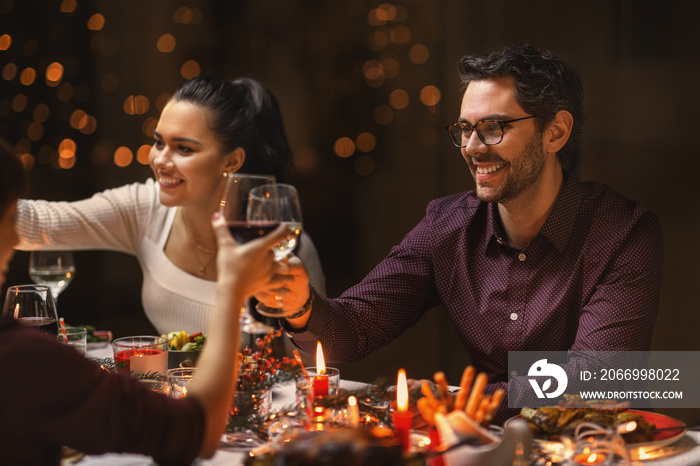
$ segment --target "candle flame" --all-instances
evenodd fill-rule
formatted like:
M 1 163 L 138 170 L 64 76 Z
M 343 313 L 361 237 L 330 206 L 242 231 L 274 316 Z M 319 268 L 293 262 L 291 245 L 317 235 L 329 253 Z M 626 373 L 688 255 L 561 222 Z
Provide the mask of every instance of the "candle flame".
M 14 318 L 17 319 L 19 317 L 20 305 L 18 302 L 15 307 Z
M 594 463 L 597 459 L 597 454 L 593 453 L 587 459 L 588 462 L 590 463 Z
M 356 406 L 357 404 L 357 400 L 355 396 L 349 396 L 347 401 L 349 406 Z
M 406 411 L 408 408 L 408 390 L 407 386 L 406 373 L 404 369 L 400 369 L 398 373 L 397 386 L 397 407 L 399 411 Z
M 320 341 L 317 342 L 316 361 L 316 369 L 318 374 L 325 374 L 326 372 L 326 367 L 324 358 L 322 348 Z

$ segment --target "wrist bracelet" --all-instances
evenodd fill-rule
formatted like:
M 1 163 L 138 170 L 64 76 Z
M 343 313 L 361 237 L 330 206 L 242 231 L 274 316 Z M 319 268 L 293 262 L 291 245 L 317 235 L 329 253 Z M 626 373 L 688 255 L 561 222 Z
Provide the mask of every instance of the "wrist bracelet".
M 310 311 L 313 305 L 315 295 L 313 285 L 309 284 L 309 292 L 310 296 L 301 309 L 293 314 L 282 317 L 285 319 L 293 319 L 298 318 L 303 316 Z

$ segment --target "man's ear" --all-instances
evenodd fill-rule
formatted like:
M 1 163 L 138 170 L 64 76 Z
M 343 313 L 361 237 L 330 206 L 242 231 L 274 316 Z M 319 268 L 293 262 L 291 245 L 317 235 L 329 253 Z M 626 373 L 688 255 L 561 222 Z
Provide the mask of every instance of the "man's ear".
M 241 147 L 239 147 L 234 150 L 225 156 L 227 160 L 226 161 L 224 168 L 225 171 L 231 174 L 237 172 L 242 166 L 245 160 L 245 150 Z
M 573 117 L 567 110 L 559 110 L 544 132 L 543 141 L 545 151 L 552 153 L 557 153 L 566 143 L 570 137 L 573 125 Z

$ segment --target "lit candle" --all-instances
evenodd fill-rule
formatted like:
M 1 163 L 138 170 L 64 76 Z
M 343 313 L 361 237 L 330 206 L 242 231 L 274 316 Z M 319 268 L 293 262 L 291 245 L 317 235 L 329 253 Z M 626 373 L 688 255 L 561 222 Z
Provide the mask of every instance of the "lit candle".
M 357 403 L 357 400 L 355 396 L 348 396 L 348 414 L 351 426 L 356 428 L 359 424 L 359 411 Z
M 325 397 L 329 396 L 329 384 L 328 375 L 326 375 L 326 369 L 325 362 L 320 341 L 317 343 L 316 364 L 317 375 L 313 379 L 314 398 Z
M 579 464 L 584 465 L 593 465 L 602 463 L 606 460 L 606 456 L 601 453 L 582 453 L 575 456 L 574 461 Z
M 395 437 L 399 440 L 404 451 L 408 451 L 410 444 L 409 436 L 412 423 L 412 415 L 408 410 L 408 392 L 405 369 L 400 369 L 398 373 L 397 386 L 397 410 L 392 413 L 392 417 L 394 428 Z

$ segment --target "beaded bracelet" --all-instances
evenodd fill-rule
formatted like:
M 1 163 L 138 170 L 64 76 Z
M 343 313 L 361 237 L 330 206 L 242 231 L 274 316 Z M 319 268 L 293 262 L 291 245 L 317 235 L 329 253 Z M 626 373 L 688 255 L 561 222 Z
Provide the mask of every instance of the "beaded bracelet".
M 309 284 L 309 291 L 310 295 L 308 299 L 299 311 L 291 315 L 285 316 L 282 318 L 287 319 L 295 319 L 303 316 L 310 311 L 313 305 L 315 294 L 313 285 Z

